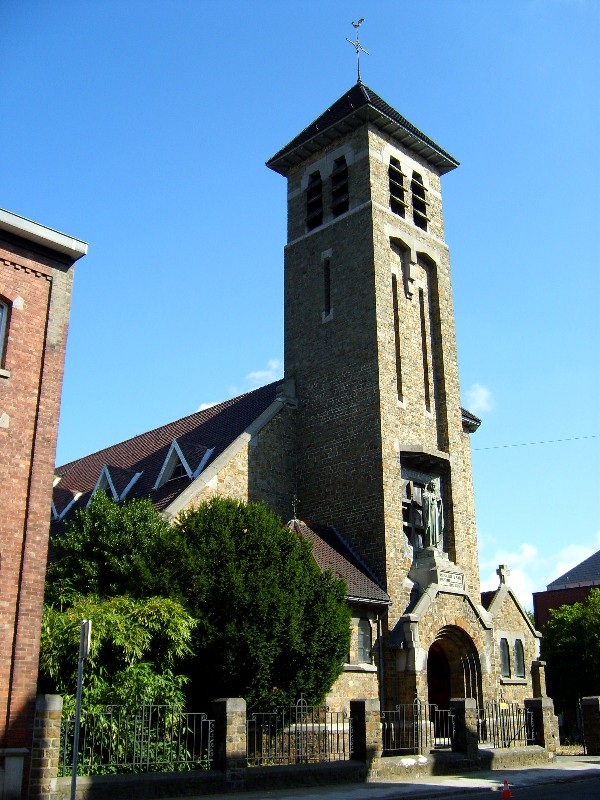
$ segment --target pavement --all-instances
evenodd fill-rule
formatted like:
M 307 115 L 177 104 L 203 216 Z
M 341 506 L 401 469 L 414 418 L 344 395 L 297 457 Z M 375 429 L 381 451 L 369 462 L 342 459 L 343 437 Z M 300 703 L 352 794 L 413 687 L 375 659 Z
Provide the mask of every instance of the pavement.
M 560 783 L 580 780 L 589 777 L 600 777 L 600 756 L 557 756 L 555 760 L 546 765 L 526 768 L 485 771 L 450 776 L 428 777 L 413 782 L 397 781 L 388 778 L 363 784 L 347 784 L 331 786 L 317 786 L 244 792 L 234 794 L 204 795 L 197 800 L 222 799 L 228 797 L 235 797 L 240 800 L 395 800 L 406 796 L 423 800 L 473 790 L 488 790 L 497 793 L 496 797 L 500 798 L 506 779 L 511 790 L 544 783 Z

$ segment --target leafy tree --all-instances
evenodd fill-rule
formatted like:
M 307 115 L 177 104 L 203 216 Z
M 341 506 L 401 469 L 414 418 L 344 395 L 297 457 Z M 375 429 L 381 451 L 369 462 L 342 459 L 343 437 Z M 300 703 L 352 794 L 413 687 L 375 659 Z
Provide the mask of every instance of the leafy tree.
M 217 498 L 181 514 L 175 524 L 168 525 L 148 500 L 118 504 L 97 492 L 87 510 L 79 513 L 64 534 L 53 539 L 55 561 L 48 574 L 47 600 L 56 608 L 70 607 L 81 594 L 93 593 L 105 598 L 126 593 L 137 598 L 159 596 L 180 601 L 198 622 L 190 644 L 195 655 L 186 661 L 184 670 L 191 680 L 186 692 L 192 706 L 203 707 L 206 701 L 218 696 L 244 696 L 250 704 L 268 705 L 293 702 L 301 692 L 309 702 L 321 701 L 341 671 L 349 645 L 350 613 L 345 600 L 345 584 L 328 572 L 322 573 L 313 558 L 310 543 L 282 524 L 281 520 L 264 505 Z
M 208 502 L 181 514 L 171 531 L 168 547 L 163 550 L 162 591 L 171 590 L 186 600 L 198 623 L 194 638 L 195 657 L 189 671 L 194 677 L 193 692 L 198 701 L 217 696 L 244 696 L 250 705 L 272 705 L 294 702 L 301 692 L 309 702 L 320 702 L 341 671 L 349 647 L 350 613 L 345 600 L 345 583 L 328 572 L 321 572 L 313 557 L 311 544 L 289 528 L 265 505 L 215 497 Z
M 107 704 L 119 704 L 134 708 L 144 701 L 162 704 L 181 705 L 184 699 L 183 686 L 188 678 L 174 673 L 176 660 L 193 653 L 190 646 L 195 620 L 178 601 L 154 596 L 142 600 L 124 596 L 103 599 L 93 596 L 80 596 L 68 609 L 60 610 L 46 605 L 43 616 L 40 659 L 41 682 L 44 689 L 62 694 L 67 712 L 74 709 L 81 619 L 92 619 L 92 635 L 89 659 L 85 663 L 85 677 L 82 696 L 84 707 L 88 711 L 98 709 Z
M 547 663 L 547 677 L 549 694 L 554 698 L 557 709 L 564 710 L 572 705 L 576 699 L 583 696 L 600 694 L 600 589 L 593 589 L 587 599 L 582 603 L 566 605 L 551 611 L 551 616 L 544 628 L 544 636 L 542 642 L 542 654 Z
M 160 558 L 160 541 L 168 535 L 170 527 L 148 498 L 117 504 L 103 492 L 96 492 L 86 510 L 79 510 L 63 531 L 52 537 L 54 559 L 50 565 L 47 577 L 46 590 L 47 601 L 60 607 L 69 604 L 73 597 L 89 594 L 110 597 L 125 594 L 140 597 L 156 594 L 152 590 L 155 558 Z

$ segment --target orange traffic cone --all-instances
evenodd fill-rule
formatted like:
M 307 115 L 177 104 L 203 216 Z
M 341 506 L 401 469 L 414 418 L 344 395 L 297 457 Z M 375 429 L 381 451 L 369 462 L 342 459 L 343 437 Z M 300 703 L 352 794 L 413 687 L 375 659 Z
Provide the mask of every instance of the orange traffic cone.
M 504 778 L 504 787 L 502 793 L 502 798 L 511 798 L 512 794 L 508 785 L 508 781 Z

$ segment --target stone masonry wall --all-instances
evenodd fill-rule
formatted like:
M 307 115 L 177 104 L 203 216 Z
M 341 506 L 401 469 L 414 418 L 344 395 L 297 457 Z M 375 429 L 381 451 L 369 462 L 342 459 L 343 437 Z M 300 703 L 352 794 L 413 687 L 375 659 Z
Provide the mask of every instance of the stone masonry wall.
M 285 251 L 285 374 L 294 379 L 299 406 L 297 412 L 297 464 L 299 517 L 334 525 L 385 583 L 385 549 L 382 530 L 383 516 L 376 312 L 373 289 L 374 277 L 366 129 L 362 129 L 343 142 L 321 152 L 314 161 L 301 166 L 289 176 L 288 207 L 290 240 Z M 323 177 L 327 161 L 342 151 L 346 157 L 349 175 L 350 211 L 337 219 L 328 219 L 326 210 L 323 226 L 306 234 L 304 188 L 310 173 L 321 164 Z M 331 314 L 324 315 L 324 260 L 329 262 Z
M 511 595 L 507 590 L 499 607 L 494 614 L 494 633 L 492 658 L 498 696 L 502 694 L 503 699 L 509 702 L 521 702 L 527 697 L 533 697 L 532 672 L 532 662 L 539 658 L 540 640 L 532 632 L 522 612 Z M 499 642 L 502 637 L 508 639 L 511 670 L 511 677 L 501 677 Z M 516 675 L 515 649 L 514 644 L 516 639 L 521 639 L 524 651 L 525 677 L 521 678 Z
M 0 565 L 2 589 L 0 596 L 0 747 L 29 747 L 31 742 L 37 675 L 39 643 L 51 502 L 55 450 L 72 279 L 70 266 L 6 240 L 0 242 L 0 294 L 10 307 L 5 355 L 0 374 L 0 480 L 2 513 L 0 517 Z
M 196 494 L 190 505 L 196 505 L 215 496 L 229 497 L 246 502 L 264 502 L 286 522 L 292 518 L 292 504 L 294 493 L 293 425 L 295 409 L 285 407 L 244 445 L 224 466 L 213 479 Z

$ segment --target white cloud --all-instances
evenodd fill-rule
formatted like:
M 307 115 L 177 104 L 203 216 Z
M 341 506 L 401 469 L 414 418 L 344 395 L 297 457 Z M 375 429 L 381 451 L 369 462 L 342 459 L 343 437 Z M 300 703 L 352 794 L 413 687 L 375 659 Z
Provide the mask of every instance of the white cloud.
M 280 360 L 274 358 L 267 361 L 266 367 L 262 369 L 254 370 L 246 374 L 241 385 L 229 385 L 227 396 L 231 398 L 272 382 L 282 377 L 282 364 Z M 204 402 L 200 404 L 198 411 L 202 411 L 223 401 L 220 400 L 216 402 Z
M 281 376 L 281 362 L 277 359 L 270 359 L 267 363 L 267 368 L 253 371 L 247 374 L 245 379 L 251 386 L 251 388 L 256 388 L 264 384 L 275 380 Z
M 468 410 L 476 414 L 491 411 L 494 406 L 494 399 L 491 391 L 486 387 L 479 383 L 474 383 L 466 392 L 466 406 Z
M 212 407 L 218 404 L 219 401 L 215 401 L 213 402 L 207 402 L 201 403 L 198 409 L 198 411 L 202 411 Z

